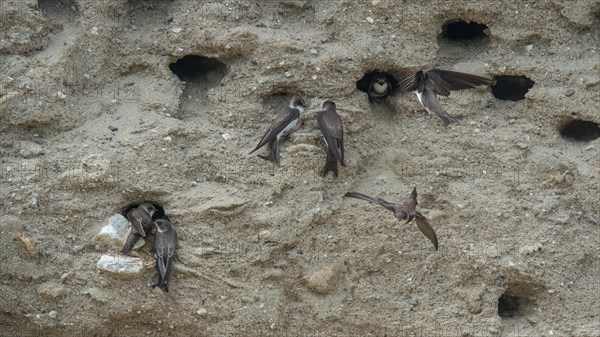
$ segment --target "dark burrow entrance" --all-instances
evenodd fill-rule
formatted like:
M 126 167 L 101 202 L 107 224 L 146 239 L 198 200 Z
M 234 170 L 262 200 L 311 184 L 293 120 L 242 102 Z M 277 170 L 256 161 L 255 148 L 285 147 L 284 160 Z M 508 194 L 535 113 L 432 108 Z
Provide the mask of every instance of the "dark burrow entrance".
M 169 65 L 170 70 L 179 77 L 180 80 L 188 82 L 204 83 L 208 88 L 218 86 L 227 73 L 227 68 L 225 64 L 217 59 L 202 56 L 192 55 L 186 55 L 184 57 Z
M 498 314 L 502 319 L 509 318 L 513 318 L 517 317 L 522 316 L 521 305 L 522 299 L 518 297 L 504 294 L 498 299 Z
M 382 80 L 387 82 L 390 88 L 388 92 L 384 96 L 375 98 L 369 95 L 369 100 L 371 101 L 378 98 L 382 99 L 392 94 L 396 90 L 398 85 L 398 81 L 395 77 L 388 73 L 376 70 L 368 72 L 360 79 L 356 83 L 356 88 L 359 90 L 368 94 L 371 89 L 373 84 L 378 81 Z
M 525 98 L 525 94 L 532 88 L 535 83 L 534 81 L 524 76 L 499 75 L 494 78 L 495 82 L 491 87 L 493 96 L 498 99 L 503 100 L 516 101 L 521 100 Z
M 240 94 L 231 89 L 227 90 L 223 89 L 217 92 L 213 93 L 213 99 L 209 99 L 209 89 L 222 86 L 222 80 L 228 74 L 228 69 L 226 65 L 218 59 L 195 55 L 187 55 L 168 66 L 171 71 L 181 80 L 185 82 L 185 88 L 180 103 L 180 115 L 177 117 L 182 117 L 204 111 L 208 111 L 213 108 L 211 106 L 215 99 L 222 101 L 227 100 L 227 96 Z
M 445 22 L 442 26 L 441 38 L 451 41 L 458 41 L 462 42 L 471 41 L 481 41 L 489 39 L 488 32 L 488 27 L 484 24 L 479 23 L 472 21 L 467 23 L 467 22 L 461 19 L 454 19 Z
M 597 123 L 589 121 L 577 119 L 574 119 L 563 122 L 559 128 L 559 132 L 562 137 L 568 139 L 581 142 L 588 142 L 596 139 L 600 137 L 600 125 Z

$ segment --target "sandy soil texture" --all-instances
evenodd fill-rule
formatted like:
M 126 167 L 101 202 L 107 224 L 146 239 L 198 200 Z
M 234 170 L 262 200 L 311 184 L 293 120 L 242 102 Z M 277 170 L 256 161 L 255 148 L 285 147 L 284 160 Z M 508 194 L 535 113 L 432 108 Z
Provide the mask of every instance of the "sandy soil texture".
M 0 3 L 0 299 L 0 336 L 600 336 L 600 8 L 599 1 L 396 1 L 266 1 L 255 4 L 243 1 L 73 0 L 5 0 Z M 118 249 L 98 244 L 92 239 L 111 216 L 145 200 L 157 204 L 171 217 L 179 237 L 179 251 L 167 295 L 151 288 L 156 276 L 151 238 L 134 255 L 143 261 L 141 272 L 122 277 L 98 270 L 96 263 L 103 254 L 118 254 Z M 496 86 L 451 93 L 439 101 L 460 122 L 447 127 L 424 111 L 413 93 L 397 93 L 373 104 L 355 85 L 365 74 L 378 69 L 398 78 L 407 72 L 436 67 L 497 78 Z M 270 124 L 275 113 L 296 93 L 303 96 L 308 106 L 294 132 L 281 142 L 281 165 L 275 166 L 249 154 Z M 318 176 L 327 155 L 315 120 L 324 100 L 335 101 L 345 129 L 346 163 L 338 178 Z M 416 227 L 395 220 L 392 213 L 377 205 L 341 196 L 352 190 L 396 202 L 404 201 L 415 186 L 419 194 L 419 209 L 429 220 L 439 239 L 438 252 Z

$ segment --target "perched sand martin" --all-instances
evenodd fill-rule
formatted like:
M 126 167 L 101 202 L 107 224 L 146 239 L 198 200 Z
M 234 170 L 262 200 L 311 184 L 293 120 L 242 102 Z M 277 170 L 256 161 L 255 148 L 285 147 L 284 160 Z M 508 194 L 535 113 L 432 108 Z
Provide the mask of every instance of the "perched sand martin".
M 438 241 L 435 232 L 427 220 L 420 212 L 416 211 L 417 201 L 417 193 L 416 188 L 414 188 L 408 199 L 402 204 L 396 204 L 390 203 L 380 198 L 376 199 L 360 193 L 353 192 L 349 192 L 344 195 L 344 197 L 350 197 L 364 200 L 381 205 L 385 208 L 394 212 L 395 217 L 399 220 L 406 220 L 405 224 L 408 223 L 415 219 L 416 219 L 417 226 L 422 233 L 432 242 L 436 250 L 438 250 Z
M 327 148 L 327 159 L 321 175 L 326 176 L 329 171 L 333 171 L 336 178 L 338 175 L 338 160 L 342 166 L 345 166 L 344 159 L 343 128 L 341 120 L 339 116 L 336 112 L 336 106 L 334 102 L 330 101 L 323 102 L 323 110 L 319 112 L 317 116 L 317 122 L 325 141 Z
M 121 251 L 124 254 L 128 254 L 140 238 L 145 237 L 152 231 L 152 217 L 156 211 L 155 207 L 152 204 L 144 203 L 139 206 L 130 210 L 127 214 L 127 217 L 132 226 L 132 230 L 130 231 L 127 239 Z
M 278 146 L 279 140 L 282 135 L 287 134 L 296 125 L 299 120 L 300 114 L 304 112 L 305 106 L 304 100 L 300 97 L 296 96 L 290 101 L 289 105 L 284 108 L 276 115 L 275 119 L 269 129 L 264 135 L 254 150 L 253 150 L 248 154 L 251 154 L 265 145 L 265 144 L 270 143 L 270 153 L 266 156 L 259 155 L 260 158 L 279 164 Z
M 419 71 L 413 75 L 407 77 L 400 82 L 401 91 L 414 91 L 423 107 L 430 113 L 435 113 L 442 121 L 446 126 L 451 123 L 457 123 L 457 120 L 447 113 L 438 101 L 436 95 L 449 96 L 451 90 L 459 90 L 475 88 L 476 86 L 492 84 L 492 80 L 487 78 L 469 74 L 451 71 L 436 69 L 432 69 L 426 72 Z
M 168 278 L 173 265 L 173 261 L 176 254 L 177 244 L 177 232 L 173 229 L 170 221 L 166 219 L 159 219 L 154 222 L 157 228 L 154 246 L 154 250 L 159 274 L 157 286 L 163 290 L 168 292 Z
M 357 81 L 357 88 L 362 91 L 368 93 L 369 102 L 378 101 L 392 94 L 393 90 L 397 88 L 397 81 L 390 75 L 384 72 L 373 72 L 364 76 L 361 80 Z

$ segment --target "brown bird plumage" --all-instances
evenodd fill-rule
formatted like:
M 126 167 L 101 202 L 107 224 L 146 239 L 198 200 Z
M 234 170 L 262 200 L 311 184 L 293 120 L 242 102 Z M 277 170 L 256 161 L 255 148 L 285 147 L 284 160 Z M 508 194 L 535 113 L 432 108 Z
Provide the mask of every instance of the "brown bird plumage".
M 336 178 L 338 175 L 338 160 L 342 166 L 345 166 L 344 159 L 344 144 L 343 127 L 339 116 L 336 111 L 336 106 L 334 102 L 330 101 L 327 101 L 323 103 L 323 110 L 319 112 L 317 116 L 317 123 L 325 140 L 327 148 L 327 157 L 326 162 L 322 171 L 322 176 L 326 176 L 328 172 L 333 171 Z
M 361 193 L 351 192 L 346 193 L 343 197 L 357 198 L 378 204 L 389 210 L 394 212 L 395 217 L 399 220 L 404 220 L 408 223 L 415 219 L 419 229 L 433 244 L 435 249 L 438 250 L 438 242 L 436 234 L 432 227 L 430 225 L 428 221 L 420 212 L 416 211 L 416 206 L 418 205 L 416 188 L 414 188 L 408 199 L 402 204 L 393 204 L 379 198 L 376 199 Z
M 132 228 L 124 245 L 121 251 L 124 254 L 128 254 L 133 248 L 139 239 L 148 235 L 152 229 L 152 217 L 156 211 L 155 207 L 149 203 L 144 203 L 139 206 L 130 210 L 127 214 L 127 217 L 132 226 Z
M 168 280 L 173 265 L 173 261 L 176 254 L 177 246 L 177 232 L 173 229 L 170 221 L 166 219 L 159 219 L 154 222 L 157 228 L 154 246 L 155 257 L 157 261 L 157 265 L 159 273 L 157 286 L 166 291 L 168 291 Z
M 453 123 L 457 123 L 457 120 L 446 112 L 437 99 L 437 95 L 449 96 L 451 91 L 458 90 L 471 89 L 481 85 L 490 85 L 494 80 L 479 76 L 465 73 L 436 69 L 432 69 L 426 72 L 420 70 L 414 74 L 401 80 L 399 86 L 402 91 L 414 91 L 423 107 L 429 112 L 435 113 L 442 121 L 446 125 Z
M 289 105 L 284 107 L 276 116 L 270 127 L 253 150 L 248 154 L 251 154 L 259 149 L 268 143 L 270 144 L 270 153 L 266 156 L 259 155 L 260 158 L 279 164 L 278 146 L 280 137 L 289 132 L 297 123 L 299 121 L 300 115 L 304 110 L 305 106 L 305 101 L 300 97 L 295 97 L 290 101 Z

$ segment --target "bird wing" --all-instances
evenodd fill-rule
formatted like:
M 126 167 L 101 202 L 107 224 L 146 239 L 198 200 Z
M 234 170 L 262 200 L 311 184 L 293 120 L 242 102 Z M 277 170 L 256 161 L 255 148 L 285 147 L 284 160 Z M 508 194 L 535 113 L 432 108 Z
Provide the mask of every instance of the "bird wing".
M 146 236 L 145 231 L 143 227 L 143 222 L 149 219 L 149 215 L 142 209 L 136 208 L 131 210 L 127 213 L 127 217 L 132 226 L 134 232 L 144 237 Z M 149 220 L 151 223 L 151 218 Z
M 422 233 L 433 243 L 435 250 L 438 250 L 438 242 L 436 234 L 432 227 L 430 225 L 428 221 L 420 212 L 416 212 L 415 215 L 417 226 Z
M 176 233 L 172 228 L 169 233 L 165 233 L 161 235 L 157 236 L 155 246 L 155 251 L 157 262 L 158 268 L 162 279 L 165 279 L 169 274 L 172 267 L 174 257 L 176 253 Z
M 432 69 L 427 72 L 427 78 L 431 80 L 435 83 L 435 88 L 432 90 L 437 94 L 445 96 L 449 96 L 451 90 L 461 90 L 474 88 L 481 85 L 487 85 L 491 84 L 492 80 L 484 77 L 465 73 L 436 69 Z
M 327 145 L 330 150 L 335 156 L 339 162 L 343 163 L 343 129 L 340 117 L 335 111 L 326 110 L 318 113 L 317 118 L 317 122 L 322 134 L 326 141 Z M 339 142 L 341 139 L 341 149 L 339 146 Z
M 261 139 L 256 148 L 249 153 L 250 154 L 254 152 L 268 143 L 272 140 L 290 124 L 294 119 L 298 119 L 300 115 L 300 111 L 297 109 L 291 109 L 287 107 L 277 114 L 268 131 L 264 135 Z
M 422 92 L 422 88 L 419 88 L 420 84 L 420 82 L 424 79 L 424 75 L 422 70 L 419 70 L 419 71 L 408 76 L 400 80 L 401 81 L 397 84 L 400 89 L 400 90 L 405 92 L 418 90 Z
M 380 198 L 376 199 L 361 193 L 353 192 L 347 192 L 344 196 L 346 197 L 350 197 L 365 200 L 374 203 L 378 204 L 391 211 L 395 213 L 397 205 L 390 203 Z

